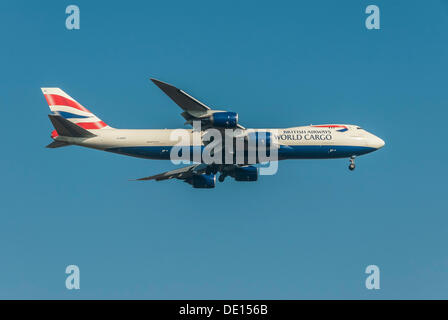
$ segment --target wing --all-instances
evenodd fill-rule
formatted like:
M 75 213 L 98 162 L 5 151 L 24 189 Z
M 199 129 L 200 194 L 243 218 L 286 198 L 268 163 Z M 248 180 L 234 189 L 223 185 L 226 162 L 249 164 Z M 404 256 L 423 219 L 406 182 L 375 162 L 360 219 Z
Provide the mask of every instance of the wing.
M 199 120 L 205 120 L 211 117 L 214 113 L 219 112 L 226 112 L 222 110 L 214 110 L 209 107 L 203 103 L 191 96 L 182 90 L 175 87 L 171 85 L 155 79 L 150 80 L 155 84 L 169 97 L 180 107 L 183 111 L 181 115 L 185 118 L 187 124 L 192 124 L 192 121 Z M 204 129 L 208 128 L 213 127 L 213 125 L 205 125 Z M 237 127 L 244 130 L 244 127 L 238 124 Z
M 159 174 L 142 178 L 136 179 L 133 181 L 139 181 L 154 180 L 158 181 L 176 178 L 182 180 L 186 180 L 190 178 L 196 174 L 200 174 L 204 172 L 209 165 L 203 164 L 195 164 L 189 166 L 169 171 Z
M 196 164 L 169 171 L 160 174 L 132 180 L 135 181 L 141 181 L 154 180 L 159 181 L 171 179 L 176 179 L 183 180 L 187 182 L 191 181 L 191 178 L 196 175 L 200 175 L 206 173 L 208 174 L 213 173 L 214 175 L 220 172 L 226 176 L 233 176 L 235 170 L 238 168 L 248 166 L 246 165 L 224 164 L 217 165 L 213 164 L 209 165 L 202 163 L 200 164 Z

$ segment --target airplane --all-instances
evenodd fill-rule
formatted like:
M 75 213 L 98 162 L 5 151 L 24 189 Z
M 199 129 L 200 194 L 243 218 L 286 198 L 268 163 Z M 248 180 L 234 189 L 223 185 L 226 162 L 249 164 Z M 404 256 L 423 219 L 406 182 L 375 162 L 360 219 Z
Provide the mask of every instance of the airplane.
M 383 147 L 386 143 L 378 137 L 356 125 L 344 124 L 329 124 L 302 126 L 279 129 L 247 129 L 239 123 L 238 114 L 230 111 L 212 109 L 182 90 L 162 81 L 150 79 L 158 87 L 182 109 L 182 115 L 188 125 L 192 125 L 194 129 L 183 129 L 187 137 L 193 137 L 188 144 L 181 146 L 187 151 L 183 159 L 191 164 L 185 167 L 138 179 L 135 181 L 179 179 L 197 188 L 214 188 L 216 184 L 216 177 L 219 172 L 218 181 L 223 182 L 228 175 L 238 181 L 257 181 L 260 169 L 256 166 L 265 160 L 257 152 L 263 148 L 275 151 L 276 157 L 274 161 L 290 159 L 326 159 L 349 158 L 349 170 L 355 170 L 355 158 L 375 151 Z M 174 150 L 180 141 L 173 139 L 174 129 L 117 129 L 111 127 L 66 93 L 59 88 L 41 88 L 52 113 L 48 115 L 54 129 L 51 134 L 53 141 L 46 147 L 55 148 L 76 145 L 139 158 L 163 160 L 172 160 Z M 216 143 L 211 153 L 217 152 L 213 161 L 204 161 L 201 153 L 212 143 L 202 137 L 213 130 L 223 134 L 225 139 L 232 142 L 225 146 Z M 255 151 L 255 158 L 249 161 L 249 150 Z M 194 158 L 195 151 L 199 152 L 199 158 Z M 237 151 L 241 151 L 242 156 L 237 158 Z M 225 153 L 227 161 L 216 161 L 224 158 Z M 236 138 L 243 142 L 238 144 Z M 200 138 L 195 140 L 194 135 Z M 234 134 L 229 135 L 228 130 Z

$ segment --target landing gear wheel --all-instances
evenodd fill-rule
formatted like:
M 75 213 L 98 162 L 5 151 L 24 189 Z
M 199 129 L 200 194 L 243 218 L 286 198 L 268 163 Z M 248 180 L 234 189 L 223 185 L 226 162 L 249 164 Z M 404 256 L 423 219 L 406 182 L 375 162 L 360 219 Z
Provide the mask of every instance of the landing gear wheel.
M 355 169 L 355 158 L 353 155 L 351 158 L 350 156 L 350 161 L 349 170 L 352 171 Z
M 226 177 L 226 176 L 222 174 L 218 177 L 218 181 L 220 182 L 224 182 L 224 181 Z

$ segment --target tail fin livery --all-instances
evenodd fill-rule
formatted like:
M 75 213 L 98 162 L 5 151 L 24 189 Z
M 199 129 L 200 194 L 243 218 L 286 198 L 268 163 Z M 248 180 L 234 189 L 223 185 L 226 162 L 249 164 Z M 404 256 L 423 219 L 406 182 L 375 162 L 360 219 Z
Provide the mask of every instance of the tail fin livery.
M 86 130 L 96 130 L 100 129 L 111 128 L 95 115 L 59 88 L 42 88 L 43 93 L 53 114 L 58 115 Z

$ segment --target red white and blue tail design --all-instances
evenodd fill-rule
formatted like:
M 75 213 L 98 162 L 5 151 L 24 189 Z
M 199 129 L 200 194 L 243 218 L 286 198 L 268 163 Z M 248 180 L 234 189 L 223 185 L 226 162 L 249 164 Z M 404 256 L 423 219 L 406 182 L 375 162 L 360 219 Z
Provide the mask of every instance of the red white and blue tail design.
M 41 88 L 51 110 L 55 115 L 59 115 L 73 123 L 87 130 L 112 129 L 108 125 L 71 97 L 59 88 Z M 53 138 L 55 132 L 51 133 Z

